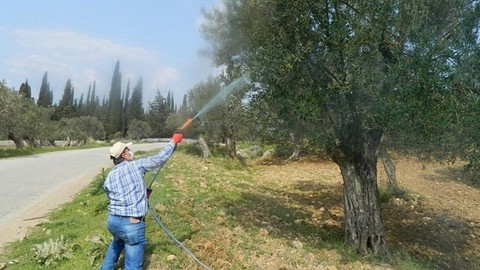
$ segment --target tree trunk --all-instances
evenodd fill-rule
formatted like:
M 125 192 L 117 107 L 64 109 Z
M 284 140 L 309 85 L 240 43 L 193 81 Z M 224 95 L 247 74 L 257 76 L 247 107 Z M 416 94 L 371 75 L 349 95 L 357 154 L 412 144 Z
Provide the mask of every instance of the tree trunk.
M 388 187 L 390 191 L 395 197 L 399 197 L 402 193 L 399 187 L 398 186 L 396 176 L 396 170 L 395 165 L 391 159 L 391 158 L 385 146 L 384 145 L 380 145 L 379 150 L 379 155 L 382 161 L 383 166 L 385 170 L 388 180 Z
M 8 132 L 8 139 L 13 141 L 16 147 L 16 149 L 20 149 L 24 147 L 24 141 L 20 138 L 16 136 L 15 135 L 14 133 L 10 132 Z
M 299 159 L 300 153 L 302 147 L 301 140 L 302 139 L 300 133 L 295 130 L 296 131 L 291 132 L 290 135 L 293 145 L 293 151 L 292 155 L 287 159 L 291 160 L 296 161 Z
M 368 132 L 364 140 L 356 138 L 347 138 L 342 146 L 337 149 L 339 151 L 331 155 L 334 161 L 339 165 L 344 183 L 344 201 L 345 223 L 345 233 L 346 241 L 356 249 L 359 254 L 364 255 L 372 253 L 388 258 L 390 257 L 388 248 L 385 237 L 385 232 L 381 215 L 378 192 L 377 179 L 377 150 L 380 140 L 379 132 Z
M 39 141 L 34 138 L 32 138 L 28 136 L 23 139 L 28 143 L 26 144 L 28 144 L 33 147 L 36 148 L 40 147 L 41 145 Z
M 236 152 L 236 140 L 235 133 L 234 133 L 232 125 L 228 125 L 226 132 L 225 131 L 226 142 L 228 153 L 230 159 L 238 159 Z
M 210 157 L 211 154 L 207 143 L 202 133 L 201 135 L 200 133 L 199 138 L 199 144 L 202 154 L 202 158 L 206 158 Z

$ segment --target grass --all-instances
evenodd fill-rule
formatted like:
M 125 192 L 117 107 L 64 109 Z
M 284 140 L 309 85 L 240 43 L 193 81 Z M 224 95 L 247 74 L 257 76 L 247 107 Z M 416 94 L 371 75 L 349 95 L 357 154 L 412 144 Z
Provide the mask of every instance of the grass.
M 169 231 L 203 262 L 212 269 L 425 269 L 435 269 L 412 258 L 406 253 L 396 253 L 396 267 L 390 266 L 373 257 L 359 257 L 344 242 L 340 216 L 329 217 L 320 216 L 313 217 L 320 207 L 319 202 L 311 202 L 313 194 L 320 193 L 322 204 L 332 203 L 332 211 L 341 207 L 341 195 L 333 192 L 328 184 L 321 181 L 313 186 L 283 183 L 266 176 L 279 173 L 273 168 L 256 164 L 244 165 L 221 158 L 202 159 L 188 154 L 187 147 L 180 147 L 161 171 L 153 186 L 150 204 Z M 54 269 L 98 269 L 105 253 L 110 237 L 105 225 L 108 200 L 101 189 L 106 171 L 94 178 L 91 184 L 71 201 L 52 212 L 48 221 L 34 227 L 23 241 L 14 242 L 6 247 L 5 252 L 0 257 L 0 263 L 8 263 L 7 270 Z M 190 257 L 168 238 L 149 213 L 147 217 L 147 243 L 145 258 L 145 269 L 200 269 Z M 47 266 L 41 263 L 33 248 L 37 245 L 62 238 L 67 248 L 73 251 L 73 257 L 58 259 Z M 155 172 L 146 175 L 146 182 L 150 182 Z
M 24 156 L 30 155 L 39 154 L 50 152 L 69 150 L 79 149 L 96 148 L 94 147 L 111 146 L 107 143 L 103 143 L 99 144 L 88 144 L 80 146 L 59 147 L 55 146 L 43 147 L 26 147 L 18 149 L 11 147 L 0 147 L 0 159 L 5 158 Z

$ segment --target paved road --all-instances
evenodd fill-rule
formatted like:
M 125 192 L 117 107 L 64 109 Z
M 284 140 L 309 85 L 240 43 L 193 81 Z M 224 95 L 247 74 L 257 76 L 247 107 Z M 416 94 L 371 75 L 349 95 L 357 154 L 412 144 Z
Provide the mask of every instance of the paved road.
M 99 174 L 102 168 L 108 168 L 113 165 L 109 157 L 108 151 L 109 147 L 90 149 L 62 151 L 30 156 L 5 159 L 0 159 L 0 249 L 5 243 L 24 237 L 28 228 L 44 220 L 49 211 L 70 200 L 76 193 L 89 184 L 94 177 Z M 148 144 L 135 144 L 130 148 L 134 151 L 160 149 L 165 147 L 166 143 L 150 143 Z

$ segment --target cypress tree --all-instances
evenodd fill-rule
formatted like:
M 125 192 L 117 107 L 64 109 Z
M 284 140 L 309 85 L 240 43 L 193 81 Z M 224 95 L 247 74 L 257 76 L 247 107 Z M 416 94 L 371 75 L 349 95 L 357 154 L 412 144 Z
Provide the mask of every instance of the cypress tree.
M 82 93 L 78 102 L 78 104 L 76 108 L 77 112 L 77 113 L 79 116 L 83 116 L 86 115 L 85 109 L 84 109 L 85 107 L 83 99 L 84 99 L 84 94 Z
M 127 132 L 128 128 L 128 122 L 129 114 L 128 116 L 129 105 L 130 85 L 130 80 L 128 80 L 127 85 L 126 93 L 124 95 L 122 99 L 123 108 L 122 111 L 122 135 L 125 136 Z
M 91 88 L 91 84 L 90 82 L 88 89 L 87 96 L 86 98 L 84 108 L 85 106 L 85 114 L 88 115 L 92 115 L 93 112 L 91 111 L 90 104 Z
M 40 88 L 39 95 L 37 102 L 38 107 L 39 106 L 48 107 L 52 105 L 53 101 L 53 93 L 50 89 L 50 87 L 48 81 L 48 74 L 46 71 L 42 79 L 42 83 Z
M 96 83 L 94 80 L 92 90 L 90 97 L 89 110 L 94 116 L 100 106 L 100 102 L 99 97 L 96 96 Z
M 185 93 L 183 99 L 182 103 L 182 107 L 180 108 L 187 108 L 188 105 L 187 100 L 187 96 Z
M 112 78 L 111 86 L 108 103 L 108 114 L 106 126 L 107 134 L 112 137 L 117 132 L 121 131 L 122 126 L 122 113 L 121 90 L 121 76 L 119 64 L 117 60 Z
M 65 86 L 64 91 L 64 92 L 58 106 L 55 111 L 53 118 L 54 120 L 58 120 L 62 118 L 65 118 L 72 117 L 75 110 L 74 111 L 75 106 L 74 101 L 74 90 L 72 86 L 71 81 L 72 80 L 68 79 Z
M 129 106 L 129 115 L 130 119 L 133 119 L 142 120 L 144 115 L 144 111 L 142 103 L 143 93 L 143 80 L 144 79 L 140 78 L 133 89 L 132 95 Z
M 31 96 L 31 88 L 29 84 L 28 83 L 28 78 L 25 83 L 22 83 L 19 90 L 19 94 L 20 94 L 26 98 L 29 99 L 33 98 Z

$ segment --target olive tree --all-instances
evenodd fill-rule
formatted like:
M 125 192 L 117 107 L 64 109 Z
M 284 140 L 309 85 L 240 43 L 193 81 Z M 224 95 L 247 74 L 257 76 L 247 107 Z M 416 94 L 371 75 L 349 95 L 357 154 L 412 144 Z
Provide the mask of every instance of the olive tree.
M 131 139 L 139 141 L 140 140 L 144 138 L 147 138 L 152 132 L 150 126 L 147 122 L 136 119 L 132 119 L 134 120 L 131 120 L 127 134 L 127 136 Z
M 239 129 L 245 127 L 245 108 L 242 102 L 242 87 L 244 83 L 244 78 L 238 78 L 230 82 L 227 76 L 224 74 L 215 78 L 211 77 L 205 82 L 199 83 L 188 92 L 189 110 L 195 114 L 199 113 L 197 120 L 198 124 L 194 124 L 195 131 L 199 134 L 199 140 L 206 146 L 205 140 L 211 143 L 225 143 L 228 157 L 232 159 L 238 158 L 236 154 L 237 146 L 236 146 L 239 133 Z M 208 156 L 205 152 L 203 155 Z
M 15 143 L 17 149 L 25 146 L 24 142 L 27 141 L 30 145 L 35 147 L 43 142 L 51 140 L 51 134 L 52 122 L 50 119 L 54 109 L 42 107 L 37 107 L 32 100 L 19 93 L 8 88 L 8 87 L 3 81 L 0 85 L 0 103 L 2 104 L 0 108 L 0 129 L 4 136 Z
M 67 145 L 75 144 L 80 145 L 86 144 L 89 139 L 98 140 L 105 140 L 106 134 L 103 125 L 96 117 L 88 116 L 80 116 L 82 117 L 68 118 L 63 118 L 58 121 L 57 137 L 67 141 Z
M 324 150 L 339 167 L 343 178 L 344 188 L 345 238 L 360 254 L 374 253 L 388 257 L 389 253 L 380 208 L 377 183 L 377 152 L 382 138 L 386 135 L 393 149 L 414 154 L 430 155 L 444 151 L 444 145 L 450 145 L 458 122 L 455 117 L 456 109 L 466 107 L 460 101 L 464 89 L 458 86 L 466 76 L 458 73 L 462 58 L 476 48 L 474 39 L 467 39 L 479 27 L 479 5 L 477 0 L 428 0 L 424 1 L 372 0 L 345 1 L 331 0 L 310 1 L 264 0 L 225 0 L 222 7 L 206 13 L 207 22 L 203 30 L 213 49 L 215 62 L 221 66 L 236 62 L 249 75 L 254 85 L 256 99 L 272 105 L 285 122 L 289 113 L 293 121 L 301 120 L 305 125 L 303 134 L 308 140 L 309 145 Z

